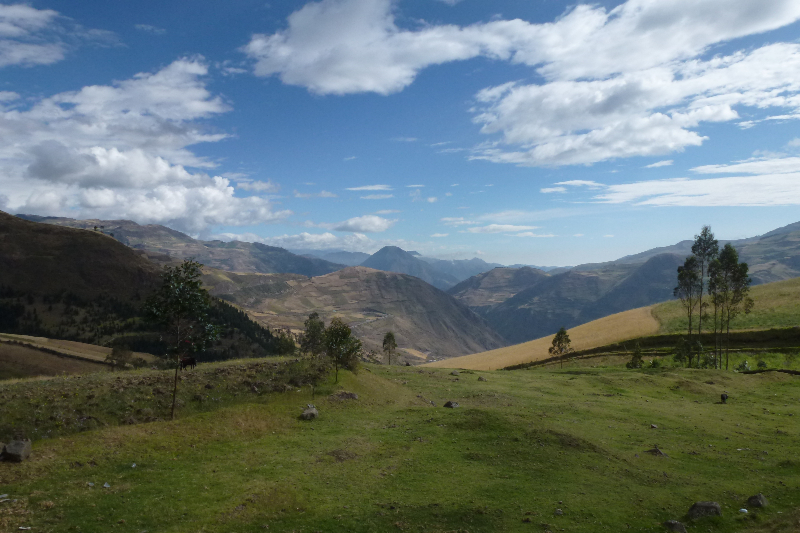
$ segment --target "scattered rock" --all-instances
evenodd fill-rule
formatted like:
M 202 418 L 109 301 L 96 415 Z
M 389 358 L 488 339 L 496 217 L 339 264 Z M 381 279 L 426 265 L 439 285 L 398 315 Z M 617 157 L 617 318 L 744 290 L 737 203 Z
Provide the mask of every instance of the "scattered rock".
M 103 488 L 107 488 L 105 489 L 111 488 L 110 484 L 107 482 L 105 482 L 103 486 Z
M 481 376 L 479 376 L 477 381 L 484 382 L 488 381 L 485 377 Z
M 728 396 L 728 395 L 724 393 L 722 394 L 721 395 L 721 401 L 723 404 L 727 402 Z
M 457 402 L 447 401 L 443 406 L 446 408 L 455 408 L 459 407 L 459 404 Z
M 450 375 L 455 376 L 459 376 L 460 374 L 457 370 L 453 370 L 450 374 Z
M 306 407 L 300 417 L 304 420 L 312 420 L 318 418 L 319 414 L 318 410 L 312 404 L 308 404 L 307 409 Z
M 335 401 L 352 400 L 358 400 L 358 396 L 356 393 L 347 391 L 338 391 L 330 396 L 330 399 Z
M 658 448 L 658 446 L 656 446 L 650 450 L 646 450 L 646 453 L 649 453 L 658 457 L 669 457 L 669 456 Z
M 558 508 L 557 508 L 554 513 L 556 516 L 560 516 L 564 514 L 562 509 Z
M 651 424 L 651 429 L 658 429 L 657 425 L 655 424 Z
M 747 501 L 748 506 L 756 508 L 762 508 L 768 506 L 768 502 L 766 498 L 763 494 L 759 493 L 759 494 L 749 497 Z
M 32 451 L 32 446 L 30 438 L 23 440 L 14 440 L 5 445 L 2 454 L 3 460 L 14 462 L 21 462 L 27 459 L 30 455 Z
M 662 524 L 670 531 L 677 533 L 687 533 L 685 526 L 681 522 L 674 520 L 668 520 Z
M 707 516 L 722 516 L 720 503 L 708 501 L 694 503 L 687 513 L 688 518 L 693 520 Z

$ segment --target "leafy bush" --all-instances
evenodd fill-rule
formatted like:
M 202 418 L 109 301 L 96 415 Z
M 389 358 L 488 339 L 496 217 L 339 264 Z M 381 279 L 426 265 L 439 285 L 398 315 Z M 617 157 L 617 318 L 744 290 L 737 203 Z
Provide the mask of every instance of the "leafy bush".
M 641 348 L 637 341 L 631 360 L 625 365 L 629 369 L 639 369 L 643 367 L 643 362 Z
M 744 360 L 744 361 L 734 367 L 734 370 L 738 372 L 742 372 L 751 370 L 751 369 L 747 360 Z
M 757 362 L 757 368 L 762 369 L 767 369 L 768 367 L 767 363 L 765 361 L 761 360 Z

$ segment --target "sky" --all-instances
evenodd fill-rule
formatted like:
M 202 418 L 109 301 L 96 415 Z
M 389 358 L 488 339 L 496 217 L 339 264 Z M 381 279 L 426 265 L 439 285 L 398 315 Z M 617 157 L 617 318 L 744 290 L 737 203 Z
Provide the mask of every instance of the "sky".
M 603 261 L 692 238 L 707 223 L 721 240 L 751 237 L 800 220 L 800 2 L 793 0 L 630 0 L 626 2 L 563 3 L 552 0 L 376 0 L 266 1 L 244 0 L 131 1 L 37 0 L 0 5 L 0 211 L 79 218 L 130 219 L 142 224 L 162 224 L 203 239 L 244 240 L 295 249 L 336 249 L 372 253 L 389 244 L 447 260 L 479 257 L 492 263 L 561 266 Z

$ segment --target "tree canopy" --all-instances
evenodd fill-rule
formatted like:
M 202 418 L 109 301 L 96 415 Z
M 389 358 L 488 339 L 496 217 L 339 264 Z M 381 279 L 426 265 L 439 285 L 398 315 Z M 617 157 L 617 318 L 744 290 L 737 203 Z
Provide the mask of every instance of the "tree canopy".
M 397 345 L 395 337 L 393 332 L 390 331 L 385 334 L 383 341 L 383 350 L 386 355 L 388 359 L 388 364 L 391 365 L 392 357 L 396 351 Z

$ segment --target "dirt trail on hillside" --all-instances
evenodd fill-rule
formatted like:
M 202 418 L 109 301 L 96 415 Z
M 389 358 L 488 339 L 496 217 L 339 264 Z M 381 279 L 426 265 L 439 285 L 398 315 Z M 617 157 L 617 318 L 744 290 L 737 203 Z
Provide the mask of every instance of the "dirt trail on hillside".
M 568 330 L 572 347 L 576 351 L 589 349 L 644 336 L 658 334 L 659 323 L 651 313 L 652 305 L 612 315 L 572 328 Z M 508 347 L 430 363 L 424 366 L 447 368 L 458 368 L 478 370 L 495 370 L 514 365 L 550 358 L 548 350 L 552 345 L 553 335 Z

